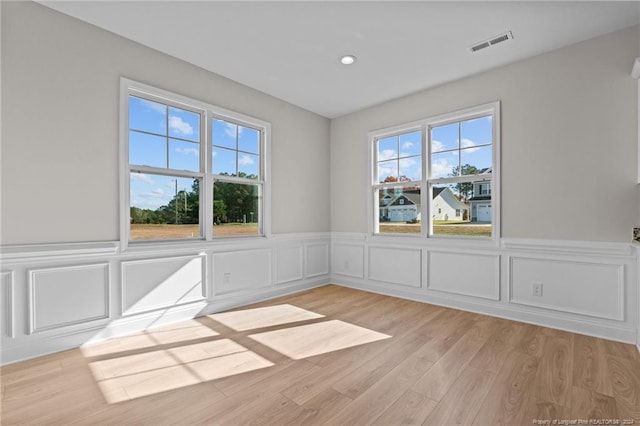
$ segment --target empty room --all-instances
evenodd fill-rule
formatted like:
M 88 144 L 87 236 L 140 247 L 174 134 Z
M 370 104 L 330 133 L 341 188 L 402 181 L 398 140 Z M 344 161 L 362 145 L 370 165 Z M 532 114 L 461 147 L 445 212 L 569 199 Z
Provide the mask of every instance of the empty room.
M 469 2 L 399 1 L 0 1 L 1 138 L 0 143 L 0 423 L 4 425 L 389 425 L 633 425 L 640 421 L 640 1 Z

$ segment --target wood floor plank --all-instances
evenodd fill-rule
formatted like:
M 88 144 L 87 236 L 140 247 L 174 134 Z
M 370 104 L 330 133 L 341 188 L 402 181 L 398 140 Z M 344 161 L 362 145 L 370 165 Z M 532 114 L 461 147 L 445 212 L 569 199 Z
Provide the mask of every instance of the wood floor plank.
M 551 337 L 545 340 L 544 351 L 536 378 L 536 385 L 535 389 L 536 395 L 539 400 L 552 402 L 561 406 L 569 407 L 570 403 L 573 371 L 572 335 L 562 335 L 562 337 Z
M 352 425 L 361 425 L 370 424 L 394 403 L 407 390 L 414 384 L 417 379 L 434 364 L 430 361 L 421 358 L 411 356 L 405 360 L 371 387 L 335 416 L 329 419 L 329 424 Z
M 512 350 L 508 354 L 482 406 L 474 420 L 474 424 L 479 426 L 486 425 L 509 425 L 528 424 L 530 419 L 524 419 L 525 410 L 531 394 L 532 387 L 537 371 L 539 363 L 538 358 L 522 354 Z
M 505 321 L 484 345 L 471 361 L 469 365 L 470 367 L 482 370 L 486 370 L 497 373 L 502 369 L 504 363 L 515 343 L 520 337 L 522 326 L 512 321 Z
M 462 374 L 458 377 L 454 384 L 444 396 L 432 413 L 423 424 L 436 426 L 447 425 L 471 425 L 482 405 L 483 401 L 487 395 L 495 378 L 493 373 L 470 368 L 466 368 Z
M 437 406 L 437 402 L 431 400 L 425 396 L 410 390 L 408 390 L 376 419 L 372 424 L 377 426 L 400 425 L 421 425 L 428 417 Z
M 402 354 L 411 354 L 424 344 L 422 339 L 416 339 L 414 335 L 410 335 L 396 340 L 393 345 L 378 353 L 377 356 L 350 372 L 344 375 L 332 385 L 332 388 L 352 399 L 354 399 L 365 391 L 374 384 L 382 377 L 395 368 L 403 359 Z
M 602 343 L 604 347 L 607 354 L 627 359 L 633 361 L 640 361 L 640 353 L 635 345 L 612 341 L 607 341 L 603 340 Z
M 486 342 L 491 333 L 495 329 L 496 322 L 491 319 L 487 319 L 479 321 L 471 328 L 452 346 L 450 350 L 439 359 L 428 372 L 415 383 L 412 389 L 416 392 L 420 393 L 435 401 L 440 401 L 463 371 L 467 365 Z
M 592 390 L 604 395 L 613 396 L 613 390 L 607 363 L 606 354 L 602 340 L 588 336 L 578 335 L 574 335 L 574 342 L 573 379 L 573 385 L 589 390 Z
M 542 327 L 529 324 L 524 324 L 523 323 L 519 341 L 515 344 L 515 350 L 530 356 L 540 357 L 542 356 L 544 344 L 546 336 Z
M 578 419 L 593 419 L 619 419 L 615 399 L 612 397 L 590 390 L 575 386 L 573 385 L 571 397 L 571 418 Z
M 551 424 L 552 420 L 570 419 L 571 415 L 570 408 L 551 402 L 538 399 L 532 392 L 532 396 L 527 404 L 524 416 L 525 422 L 522 424 L 544 424 L 539 422 L 543 421 L 549 421 L 546 424 Z
M 636 423 L 640 423 L 640 363 L 624 358 L 608 355 L 607 360 L 618 413 L 622 418 L 629 419 L 633 419 Z
M 268 325 L 255 330 L 236 330 L 206 316 L 133 335 L 119 337 L 94 346 L 62 352 L 0 368 L 1 393 L 0 414 L 3 425 L 215 425 L 258 424 L 270 425 L 433 424 L 532 424 L 533 420 L 585 419 L 590 416 L 633 420 L 640 425 L 640 357 L 633 346 L 551 329 L 330 285 L 240 308 L 278 307 L 262 311 L 286 313 L 288 305 L 325 316 L 298 321 L 299 316 L 278 315 L 290 322 L 277 324 L 272 318 L 253 315 L 256 324 Z M 297 326 L 338 321 L 394 337 L 296 360 L 248 336 Z M 329 348 L 346 335 L 328 334 L 320 344 Z

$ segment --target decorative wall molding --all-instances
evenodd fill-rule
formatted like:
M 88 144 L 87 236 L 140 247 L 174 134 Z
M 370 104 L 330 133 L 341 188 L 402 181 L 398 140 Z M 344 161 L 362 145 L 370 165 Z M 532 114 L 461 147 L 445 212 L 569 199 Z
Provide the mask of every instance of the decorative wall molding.
M 364 259 L 365 253 L 363 244 L 355 244 L 351 242 L 347 243 L 339 243 L 332 243 L 331 264 L 332 269 L 330 273 L 360 278 L 364 278 Z
M 421 287 L 422 283 L 422 250 L 414 248 L 405 248 L 389 247 L 374 245 L 368 245 L 368 252 L 367 272 L 368 279 L 383 282 L 414 287 Z
M 32 246 L 19 250 L 14 246 L 8 259 L 3 257 L 1 279 L 4 311 L 11 311 L 10 320 L 3 318 L 2 362 L 7 363 L 77 346 L 85 342 L 142 330 L 148 327 L 195 317 L 331 283 L 379 293 L 627 342 L 640 343 L 638 271 L 640 249 L 630 244 L 544 240 L 502 239 L 499 246 L 457 240 L 382 238 L 355 233 L 304 233 L 203 243 L 199 242 L 162 245 L 135 245 L 122 252 L 115 249 L 117 243 L 90 243 Z M 547 303 L 537 306 L 514 292 L 512 262 L 514 258 L 543 262 L 555 261 L 570 268 L 590 265 L 603 275 L 601 281 L 587 273 L 581 274 L 596 282 L 595 291 L 616 294 L 601 312 L 591 312 L 582 305 Z M 178 291 L 192 289 L 181 280 L 153 296 L 155 274 L 169 278 L 171 269 L 195 260 L 198 265 L 186 267 L 187 281 L 197 276 L 200 284 L 185 300 L 177 300 Z M 463 276 L 458 263 L 471 264 L 476 261 L 480 276 L 477 284 Z M 517 264 L 518 279 L 529 280 Z M 137 306 L 138 296 L 148 298 Z M 112 278 L 111 269 L 120 271 Z M 232 274 L 226 285 L 225 274 Z
M 2 323 L 4 323 L 3 332 L 7 337 L 11 338 L 15 337 L 15 325 L 14 314 L 15 310 L 14 287 L 14 275 L 13 271 L 2 271 L 0 274 L 0 280 L 1 288 L 0 286 L 2 305 L 4 313 L 2 320 Z
M 501 282 L 500 277 L 500 256 L 492 254 L 462 253 L 456 253 L 445 251 L 430 250 L 427 254 L 428 273 L 427 284 L 428 289 L 498 301 L 500 297 Z M 464 263 L 466 267 L 459 267 Z M 437 271 L 438 275 L 434 276 Z
M 110 315 L 110 270 L 108 263 L 85 265 L 72 265 L 38 269 L 32 269 L 28 271 L 28 298 L 29 334 L 83 324 L 93 323 L 98 320 L 108 319 Z
M 330 257 L 329 249 L 330 245 L 327 241 L 326 243 L 317 243 L 307 244 L 305 252 L 305 263 L 306 267 L 305 272 L 305 278 L 311 278 L 330 274 L 330 265 L 329 261 Z
M 638 280 L 638 253 L 630 243 L 620 243 L 519 239 L 502 239 L 499 246 L 483 244 L 466 244 L 467 240 L 410 238 L 395 236 L 380 238 L 361 235 L 332 233 L 332 255 L 331 282 L 336 284 L 515 320 L 637 344 L 640 331 L 640 292 Z M 400 256 L 402 250 L 423 250 L 423 287 L 400 285 L 392 279 L 380 280 L 376 274 L 359 275 L 345 270 L 343 262 L 352 262 L 362 252 L 368 253 L 380 247 L 394 251 Z M 539 302 L 522 297 L 522 290 L 531 291 L 531 282 L 541 278 L 535 270 L 516 269 L 522 285 L 514 288 L 511 258 L 531 259 L 542 264 L 540 268 L 543 272 L 551 260 L 569 268 L 559 273 L 564 276 L 555 281 L 544 277 L 544 296 Z M 579 287 L 579 280 L 584 281 L 584 287 Z M 574 293 L 565 295 L 567 288 Z M 600 305 L 593 305 L 597 297 Z M 571 281 L 564 284 L 563 278 Z
M 142 313 L 207 300 L 207 277 L 206 258 L 203 254 L 194 256 L 180 256 L 127 261 L 121 262 L 121 312 L 123 316 Z
M 516 256 L 509 256 L 508 262 L 509 288 L 510 302 L 531 307 L 549 309 L 562 312 L 620 321 L 624 321 L 625 264 L 617 264 L 531 258 Z M 543 296 L 539 297 L 540 301 L 536 301 L 534 296 L 525 297 L 530 290 L 529 284 L 533 281 L 550 284 L 546 281 L 555 279 L 548 274 L 554 275 L 556 280 L 565 280 L 565 285 L 562 289 L 572 294 L 568 295 L 556 295 L 549 302 L 543 287 Z M 516 282 L 514 277 L 518 264 L 530 263 L 529 276 L 524 278 L 525 289 L 514 289 Z M 531 269 L 538 271 L 549 278 L 546 279 L 531 275 Z M 586 291 L 579 291 L 578 287 L 583 287 Z M 551 291 L 560 286 L 551 286 Z M 609 307 L 608 311 L 602 308 Z M 558 269 L 553 271 L 549 269 Z
M 105 242 L 75 243 L 49 244 L 17 245 L 6 245 L 0 246 L 0 252 L 3 262 L 14 262 L 33 261 L 39 259 L 45 259 L 49 260 L 76 257 L 100 256 L 113 255 L 117 253 L 119 249 L 119 243 L 115 241 L 109 241 Z
M 552 255 L 558 254 L 569 255 L 591 255 L 599 257 L 634 257 L 634 252 L 632 243 L 620 243 L 598 242 L 555 240 L 523 239 L 502 239 L 502 246 L 503 250 L 518 251 L 535 252 Z
M 304 247 L 301 245 L 287 246 L 275 247 L 275 284 L 281 284 L 294 281 L 302 280 L 304 277 Z

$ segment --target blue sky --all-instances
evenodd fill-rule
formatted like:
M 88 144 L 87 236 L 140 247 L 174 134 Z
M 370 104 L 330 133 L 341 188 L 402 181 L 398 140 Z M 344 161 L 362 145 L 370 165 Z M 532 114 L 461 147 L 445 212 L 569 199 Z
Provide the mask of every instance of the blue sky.
M 492 146 L 481 146 L 492 143 L 492 117 L 488 116 L 433 128 L 431 136 L 431 178 L 446 177 L 451 173 L 452 169 L 460 164 L 471 164 L 480 169 L 491 166 L 492 158 Z M 421 135 L 419 131 L 378 140 L 378 173 L 379 181 L 383 181 L 388 176 L 406 176 L 413 180 L 421 180 Z
M 129 160 L 130 164 L 196 172 L 200 172 L 200 115 L 186 110 L 165 105 L 130 95 L 129 100 Z M 260 131 L 221 120 L 213 119 L 212 124 L 212 173 L 217 174 L 226 173 L 233 175 L 242 172 L 259 176 L 259 149 Z M 175 193 L 175 182 L 178 181 L 178 192 L 182 190 L 190 191 L 193 179 L 136 173 L 130 173 L 130 192 L 131 206 L 154 210 L 170 201 Z

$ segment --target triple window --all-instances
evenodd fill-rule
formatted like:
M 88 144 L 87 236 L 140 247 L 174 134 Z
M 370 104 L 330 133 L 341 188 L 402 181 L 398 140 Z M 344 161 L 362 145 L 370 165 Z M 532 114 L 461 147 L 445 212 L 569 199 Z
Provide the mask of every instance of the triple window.
M 372 230 L 374 234 L 403 234 L 429 236 L 491 238 L 496 236 L 499 217 L 498 187 L 499 183 L 499 102 L 472 108 L 370 133 L 372 160 Z
M 151 87 L 123 79 L 122 86 L 123 108 L 122 115 L 123 121 L 122 150 L 127 156 L 123 170 L 123 182 L 128 191 L 123 194 L 123 241 L 197 239 L 210 240 L 217 237 L 258 236 L 267 234 L 265 203 L 267 188 L 266 152 L 270 126 L 262 121 Z

